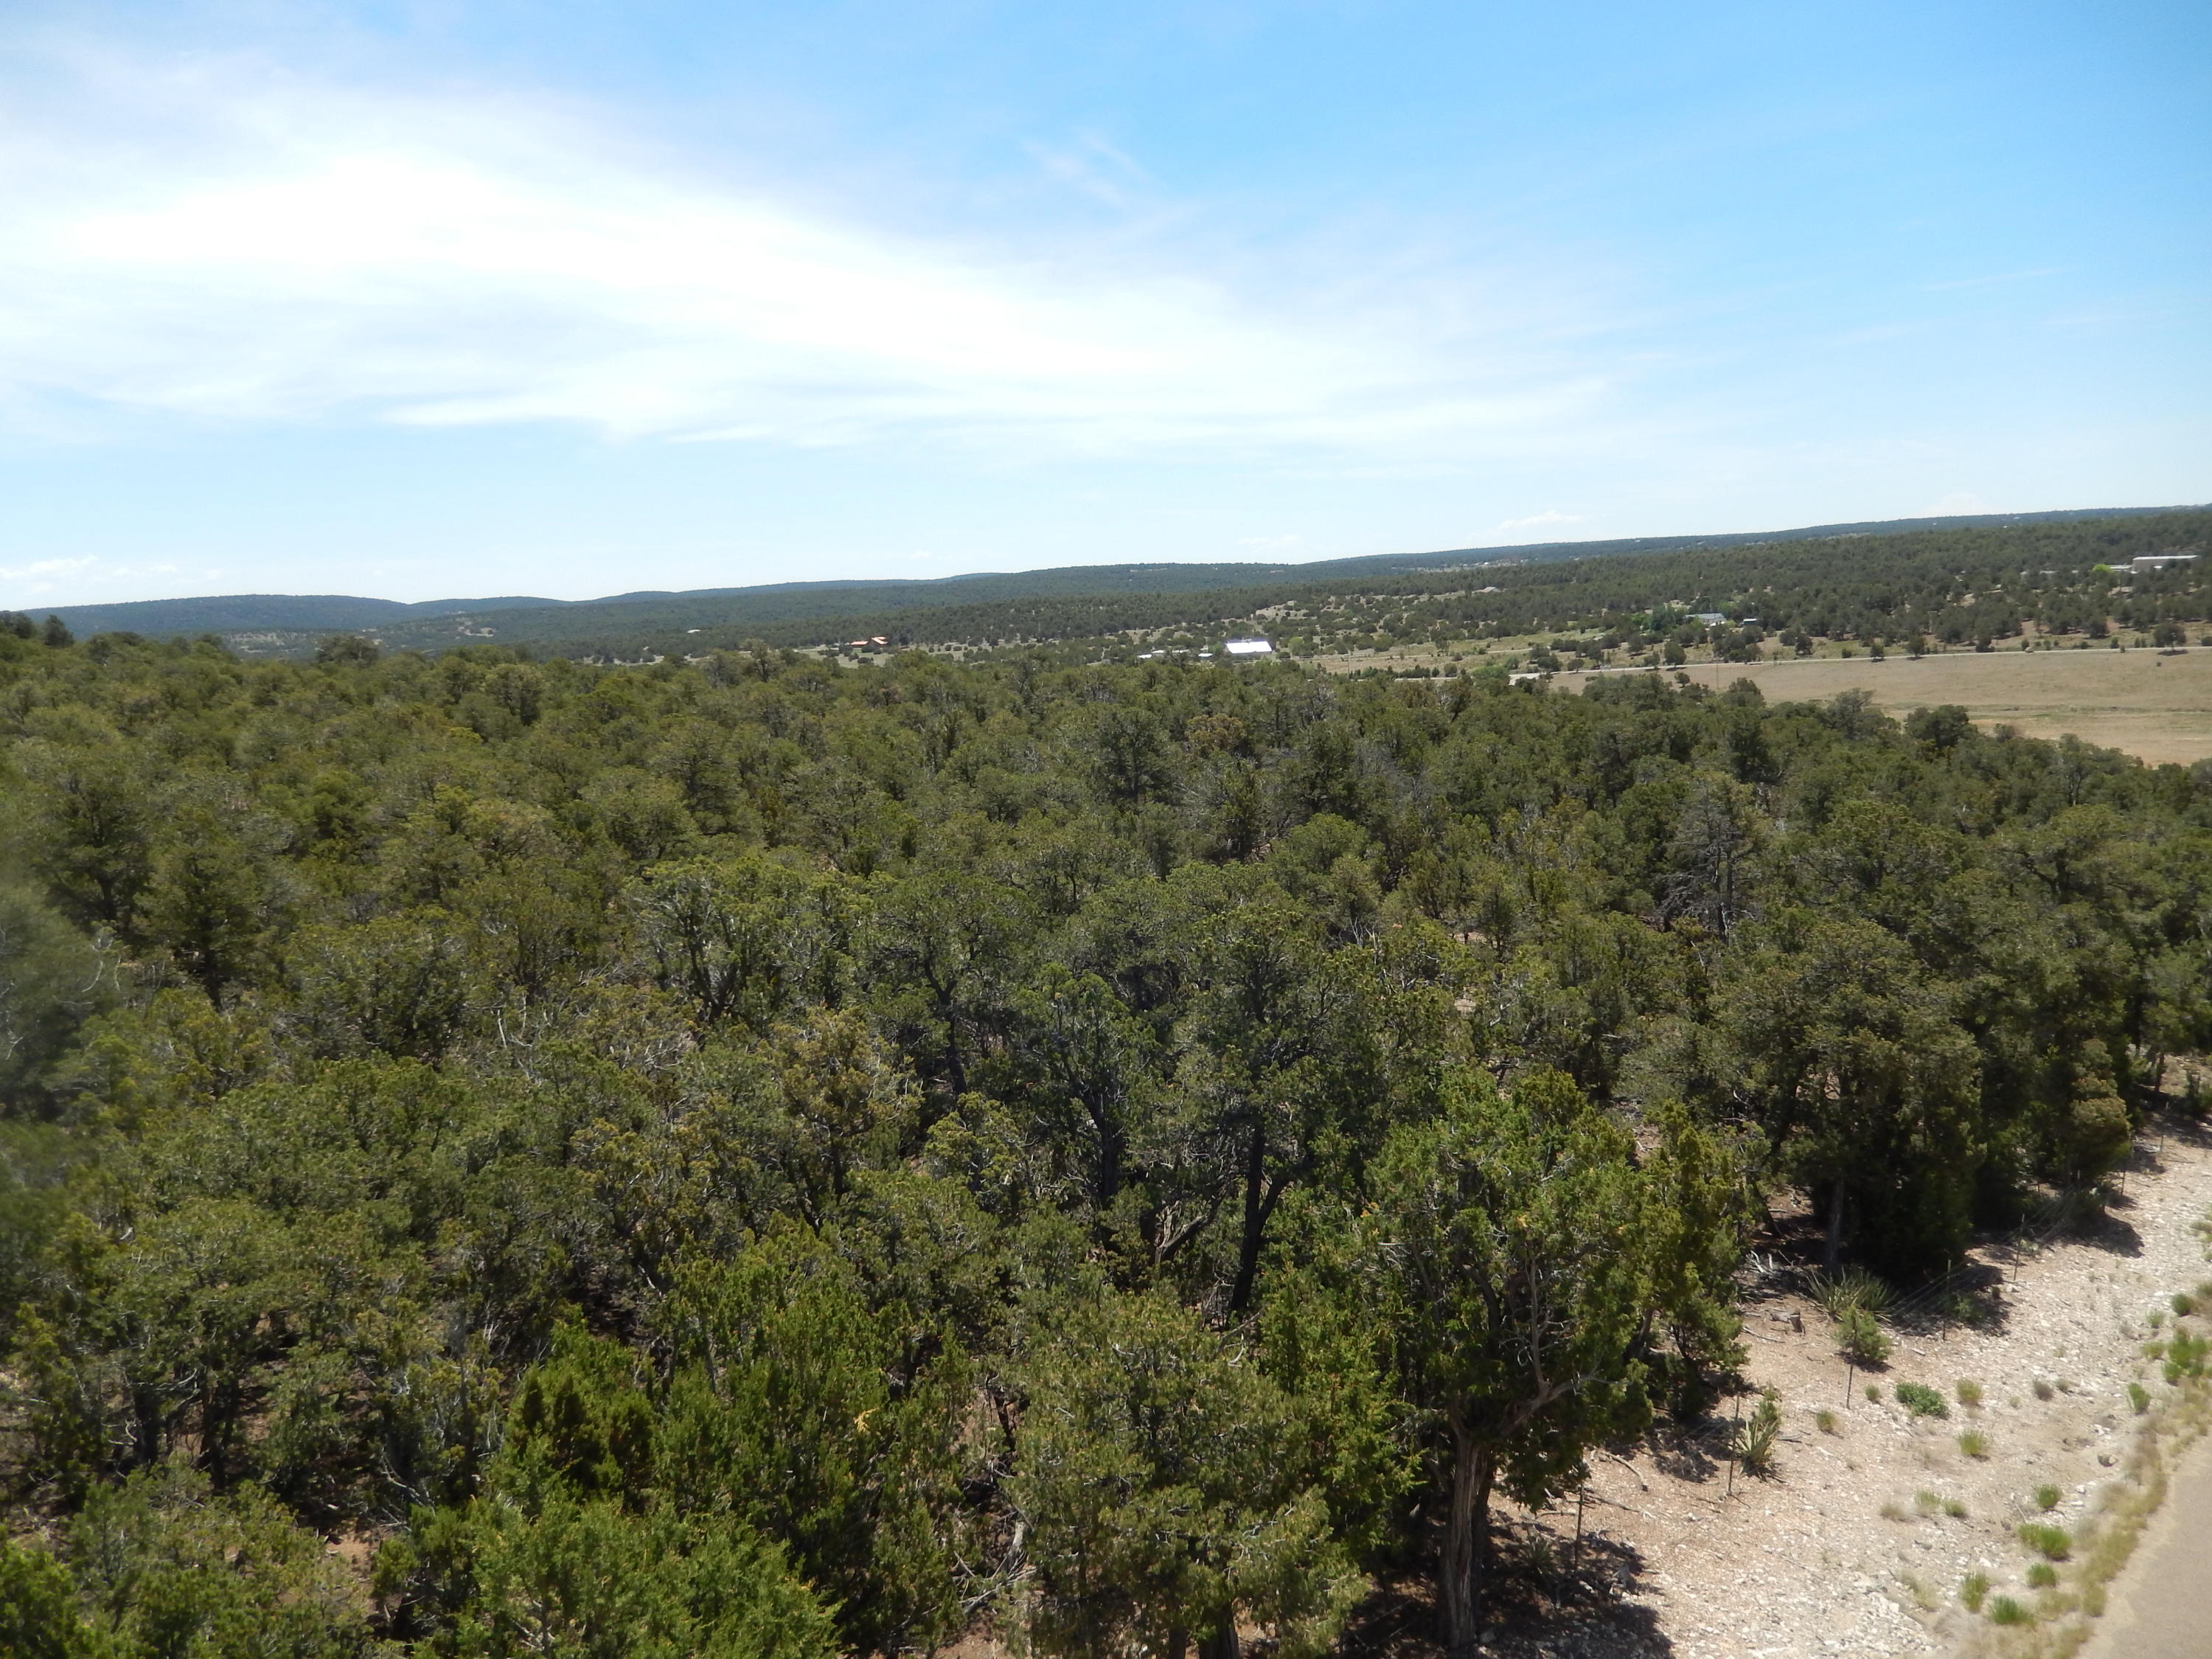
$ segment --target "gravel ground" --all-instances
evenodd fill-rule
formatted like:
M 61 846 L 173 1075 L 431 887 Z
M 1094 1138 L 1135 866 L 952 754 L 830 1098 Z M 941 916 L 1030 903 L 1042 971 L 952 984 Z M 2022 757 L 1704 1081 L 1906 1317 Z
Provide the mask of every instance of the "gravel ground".
M 1905 1325 L 1884 1372 L 1847 1376 L 1826 1317 L 1801 1295 L 1756 1298 L 1747 1312 L 1751 1382 L 1779 1391 L 1784 1422 L 1772 1477 L 1727 1479 L 1725 1422 L 1696 1438 L 1593 1462 L 1579 1589 L 1561 1589 L 1564 1603 L 1509 1617 L 1488 1651 L 1558 1659 L 1756 1659 L 1949 1653 L 1990 1626 L 1960 1605 L 1960 1586 L 1971 1572 L 1987 1575 L 1990 1593 L 2033 1605 L 2016 1525 L 2033 1517 L 2074 1528 L 2095 1510 L 2100 1487 L 2118 1478 L 2136 1419 L 2128 1384 L 2139 1383 L 2155 1400 L 2168 1392 L 2145 1347 L 2172 1321 L 2167 1298 L 2212 1278 L 2200 1224 L 2212 1210 L 2212 1136 L 2174 1125 L 2144 1138 L 2125 1176 L 2125 1194 L 2096 1230 L 2027 1252 L 1997 1242 L 1977 1252 L 1994 1311 L 1977 1324 Z M 1571 1558 L 1572 1511 L 1522 1519 L 1522 1533 Z M 1923 1382 L 1945 1397 L 1946 1418 L 1914 1417 L 1894 1397 L 1899 1382 Z M 2045 1483 L 2060 1488 L 2058 1505 L 2046 1517 L 2030 1494 Z M 1985 1455 L 1966 1455 L 1958 1438 L 1970 1430 L 1987 1438 Z M 1959 1402 L 1960 1379 L 1980 1384 L 1979 1407 Z

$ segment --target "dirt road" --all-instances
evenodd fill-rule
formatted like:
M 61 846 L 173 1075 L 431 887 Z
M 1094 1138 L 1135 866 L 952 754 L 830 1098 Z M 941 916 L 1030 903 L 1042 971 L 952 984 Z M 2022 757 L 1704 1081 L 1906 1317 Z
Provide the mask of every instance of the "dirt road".
M 2173 1472 L 2166 1500 L 2148 1529 L 2127 1569 L 2111 1589 L 2107 1612 L 2079 1659 L 2212 1659 L 2212 1440 L 2200 1441 Z

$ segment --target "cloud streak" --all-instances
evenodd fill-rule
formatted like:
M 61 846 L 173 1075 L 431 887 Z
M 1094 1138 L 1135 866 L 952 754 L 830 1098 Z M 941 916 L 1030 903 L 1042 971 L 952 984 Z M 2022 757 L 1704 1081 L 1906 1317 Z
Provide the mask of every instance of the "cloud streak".
M 1292 318 L 1202 276 L 1158 270 L 1085 271 L 1048 255 L 1013 259 L 880 234 L 630 156 L 586 120 L 526 100 L 359 93 L 229 61 L 164 71 L 82 55 L 66 66 L 82 93 L 0 118 L 0 405 L 20 421 L 88 409 L 246 424 L 366 419 L 416 427 L 575 422 L 616 438 L 836 445 L 926 436 L 1008 450 L 1126 452 L 1192 446 L 1260 452 L 1455 452 L 1470 444 L 1516 447 L 1590 410 L 1602 392 L 1595 376 L 1472 349 L 1443 359 L 1411 315 Z

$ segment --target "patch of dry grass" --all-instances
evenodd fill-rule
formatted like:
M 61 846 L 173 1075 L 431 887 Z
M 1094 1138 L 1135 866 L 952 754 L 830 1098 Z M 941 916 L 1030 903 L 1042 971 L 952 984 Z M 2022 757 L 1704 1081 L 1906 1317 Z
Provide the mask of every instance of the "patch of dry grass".
M 1753 665 L 1696 664 L 1686 670 L 1696 683 L 1723 689 L 1740 678 L 1751 678 L 1770 700 L 1826 701 L 1848 689 L 1864 689 L 1884 712 L 1899 717 L 1914 708 L 1959 704 L 1983 727 L 2009 724 L 2026 736 L 2054 738 L 2071 732 L 2089 743 L 2116 748 L 2148 762 L 2188 763 L 2212 757 L 2212 650 L 2196 647 L 2169 654 L 2142 649 L 2116 650 L 2100 643 L 2089 649 L 1953 651 L 1915 659 L 1897 653 L 1878 664 L 1863 656 L 1778 660 Z M 1553 683 L 1563 690 L 1579 690 L 1589 676 L 1562 674 Z

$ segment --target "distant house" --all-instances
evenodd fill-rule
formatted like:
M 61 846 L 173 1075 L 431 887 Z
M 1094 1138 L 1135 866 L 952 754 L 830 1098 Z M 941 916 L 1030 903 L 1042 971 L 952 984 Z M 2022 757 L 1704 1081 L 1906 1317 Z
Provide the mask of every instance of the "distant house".
M 2169 554 L 2136 556 L 2130 562 L 2131 574 L 2151 574 L 2177 564 L 2185 565 L 2194 562 L 2198 556 L 2194 554 Z
M 1692 613 L 1691 620 L 1709 627 L 1723 624 L 1729 620 L 1723 612 Z
M 1272 655 L 1273 649 L 1271 642 L 1264 638 L 1244 638 L 1227 640 L 1224 648 L 1226 654 L 1238 657 Z

